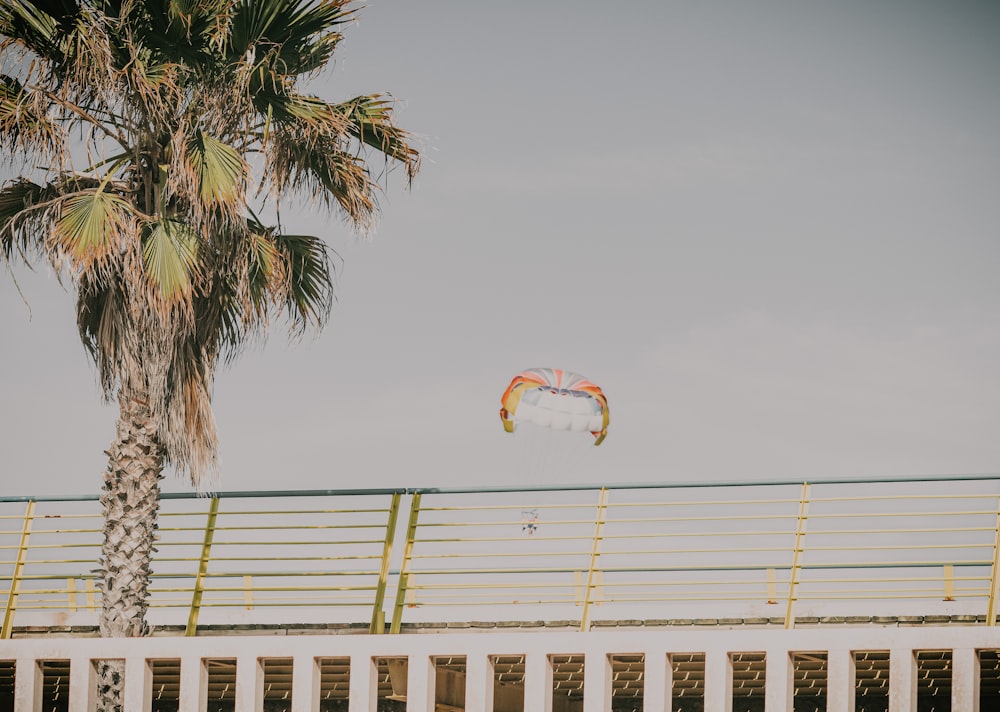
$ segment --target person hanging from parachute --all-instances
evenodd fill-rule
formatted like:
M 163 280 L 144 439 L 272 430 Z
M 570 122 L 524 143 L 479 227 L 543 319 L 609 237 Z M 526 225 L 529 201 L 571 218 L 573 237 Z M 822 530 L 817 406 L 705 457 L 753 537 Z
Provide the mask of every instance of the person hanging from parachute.
M 605 439 L 609 422 L 609 412 L 607 400 L 601 388 L 580 374 L 554 368 L 531 368 L 516 375 L 502 395 L 500 414 L 504 430 L 512 434 L 518 424 L 527 423 L 541 427 L 574 432 L 590 432 L 595 438 L 594 445 L 599 446 Z

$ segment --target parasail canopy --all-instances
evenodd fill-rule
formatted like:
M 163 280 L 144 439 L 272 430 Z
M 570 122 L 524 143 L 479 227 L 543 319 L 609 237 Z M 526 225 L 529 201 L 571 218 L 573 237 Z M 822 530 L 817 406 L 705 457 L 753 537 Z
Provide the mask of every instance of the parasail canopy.
M 551 429 L 578 432 L 589 432 L 596 438 L 594 444 L 599 446 L 606 436 L 609 422 L 609 414 L 607 400 L 600 387 L 579 374 L 554 368 L 532 368 L 517 374 L 502 395 L 500 414 L 505 431 L 513 433 L 516 426 L 523 423 Z

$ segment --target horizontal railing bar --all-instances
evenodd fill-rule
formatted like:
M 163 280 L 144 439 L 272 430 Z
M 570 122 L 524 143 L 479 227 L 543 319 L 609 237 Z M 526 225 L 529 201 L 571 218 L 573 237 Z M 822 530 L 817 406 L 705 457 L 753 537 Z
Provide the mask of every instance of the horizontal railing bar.
M 848 519 L 859 519 L 893 517 L 895 518 L 910 517 L 933 518 L 933 519 L 957 516 L 995 516 L 997 512 L 993 510 L 971 510 L 967 511 L 950 511 L 944 512 L 914 511 L 904 512 L 890 511 L 886 512 L 858 513 L 843 512 L 831 513 L 814 512 L 809 515 L 809 520 Z
M 935 528 L 930 527 L 926 528 L 901 528 L 879 529 L 811 530 L 807 533 L 809 537 L 821 536 L 840 536 L 846 534 L 902 534 L 925 533 L 958 533 L 981 532 L 992 532 L 996 530 L 992 527 L 943 527 Z
M 431 569 L 413 569 L 412 574 L 422 576 L 450 575 L 515 574 L 561 574 L 585 572 L 586 568 L 576 567 L 561 567 L 557 568 L 527 567 L 517 568 L 505 567 L 503 568 Z M 717 566 L 707 567 L 677 567 L 663 568 L 641 567 L 607 567 L 600 569 L 604 574 L 613 573 L 657 573 L 703 571 L 708 572 L 731 571 L 760 571 L 764 572 L 777 567 L 764 565 L 760 566 L 735 565 L 729 566 Z
M 322 496 L 374 496 L 400 494 L 411 494 L 417 491 L 411 488 L 386 488 L 356 489 L 348 488 L 346 489 L 278 490 L 246 491 L 226 491 L 214 492 L 211 496 L 221 499 L 262 498 L 290 498 L 297 497 L 304 498 Z M 9 502 L 15 503 L 30 502 L 72 502 L 99 501 L 100 495 L 74 495 L 6 496 L 0 497 L 0 503 Z M 177 500 L 205 501 L 205 494 L 194 492 L 162 492 L 159 498 L 164 501 Z
M 992 561 L 979 560 L 943 561 L 903 562 L 854 562 L 847 564 L 843 562 L 819 563 L 802 563 L 800 568 L 813 570 L 828 569 L 841 569 L 845 570 L 858 569 L 903 568 L 937 568 L 945 566 L 964 567 L 977 567 L 990 566 Z
M 414 541 L 422 544 L 441 543 L 475 543 L 494 542 L 517 541 L 529 541 L 528 537 L 523 536 L 499 537 L 473 537 L 451 538 L 418 538 Z M 590 542 L 593 538 L 592 534 L 584 535 L 584 534 L 579 535 L 554 536 L 546 535 L 531 535 L 530 541 L 547 541 L 551 542 L 558 541 L 583 541 Z
M 219 510 L 218 517 L 245 516 L 301 515 L 315 515 L 344 514 L 348 515 L 359 514 L 386 514 L 391 510 L 383 507 L 378 508 L 320 509 L 298 509 L 282 510 L 278 509 L 248 510 Z M 187 513 L 176 512 L 170 514 L 183 515 Z
M 602 560 L 606 557 L 613 556 L 625 556 L 655 554 L 726 553 L 731 553 L 735 554 L 752 552 L 759 553 L 786 553 L 788 548 L 741 547 L 724 549 L 714 548 L 697 548 L 653 550 L 602 550 L 599 555 Z M 569 552 L 471 552 L 465 553 L 412 555 L 411 559 L 474 558 L 511 556 L 522 557 L 546 557 L 556 555 L 578 555 L 588 553 L 580 551 L 571 551 Z
M 755 521 L 759 520 L 774 521 L 780 521 L 785 520 L 796 521 L 799 517 L 794 513 L 782 514 L 744 515 L 713 515 L 682 517 L 650 517 L 622 518 L 606 517 L 604 521 L 608 524 L 635 524 L 668 523 L 707 521 Z
M 284 556 L 278 558 L 272 558 L 256 556 L 239 557 L 217 556 L 210 557 L 212 562 L 224 562 L 248 561 L 271 562 L 306 561 L 349 561 L 380 560 L 382 556 L 376 555 L 358 555 L 356 556 Z M 180 559 L 161 559 L 156 560 L 162 562 L 172 561 L 177 562 L 198 561 L 198 558 Z
M 570 589 L 582 587 L 585 583 L 533 583 L 529 585 L 514 583 L 496 583 L 460 584 L 415 584 L 407 587 L 409 589 L 430 591 L 459 590 L 471 590 L 497 588 L 502 589 L 522 589 L 530 590 L 546 588 L 561 588 Z M 707 580 L 701 579 L 681 582 L 669 582 L 665 584 L 643 584 L 648 587 L 656 585 L 680 586 L 687 585 L 760 585 L 758 592 L 766 591 L 767 581 L 744 579 L 731 581 L 721 580 Z M 628 582 L 615 583 L 603 582 L 595 586 L 599 588 L 609 588 L 631 586 Z
M 959 493 L 923 494 L 909 493 L 877 495 L 829 496 L 810 497 L 810 501 L 814 503 L 845 502 L 878 502 L 889 501 L 894 502 L 905 501 L 934 500 L 989 499 L 996 499 L 1000 492 L 980 492 L 976 493 Z
M 212 546 L 304 546 L 308 545 L 313 546 L 334 546 L 368 544 L 381 544 L 383 540 L 349 540 L 337 541 L 319 540 L 315 541 L 307 540 L 282 540 L 280 541 L 218 541 Z M 157 547 L 172 546 L 201 546 L 193 542 L 161 542 L 157 542 Z
M 259 527 L 253 526 L 235 526 L 231 527 L 223 526 L 216 527 L 216 531 L 246 531 L 278 529 L 301 530 L 313 529 L 324 530 L 385 529 L 385 524 L 378 524 L 353 526 L 345 525 L 314 527 L 299 527 L 263 526 Z M 181 533 L 185 532 L 198 533 L 204 533 L 204 526 L 201 527 L 179 528 L 162 527 L 158 530 L 162 533 Z M 192 542 L 182 542 L 185 543 L 194 543 L 192 539 Z
M 704 521 L 753 521 L 796 520 L 797 516 L 793 514 L 785 515 L 780 515 L 760 514 L 762 515 L 743 515 L 675 517 L 622 519 L 604 518 L 605 523 L 641 523 L 645 524 L 654 522 L 673 523 Z M 421 522 L 420 527 L 465 527 L 506 526 L 524 524 L 523 520 L 511 520 L 474 521 L 464 522 Z M 584 519 L 545 520 L 539 523 L 547 527 L 561 525 L 587 525 L 595 523 L 593 517 Z
M 795 504 L 799 503 L 799 498 L 775 499 L 767 499 L 729 500 L 685 500 L 630 502 L 609 502 L 606 508 L 649 507 L 658 507 L 677 506 L 681 507 L 700 506 L 778 504 Z M 595 509 L 596 505 L 590 501 L 579 503 L 543 504 L 521 505 L 517 504 L 501 505 L 497 504 L 456 506 L 437 506 L 421 507 L 421 512 L 450 511 L 464 511 L 468 510 L 477 511 L 532 510 Z
M 213 527 L 213 531 L 224 532 L 281 531 L 285 530 L 297 533 L 315 531 L 319 533 L 337 530 L 354 530 L 385 529 L 385 524 L 371 525 L 326 525 L 304 526 L 288 525 L 279 525 L 235 525 L 231 526 L 223 525 Z M 158 529 L 159 533 L 199 535 L 205 532 L 205 524 L 198 526 L 178 528 L 162 527 Z M 180 544 L 196 544 L 199 548 L 202 544 L 201 540 L 196 540 L 195 536 L 173 542 Z M 356 541 L 381 541 L 381 539 L 346 539 L 342 541 L 349 543 Z M 373 536 L 373 532 L 365 531 L 365 536 Z M 219 519 L 223 519 L 220 514 Z
M 651 588 L 703 585 L 723 586 L 746 585 L 766 585 L 761 579 L 703 579 L 665 580 L 663 581 L 607 581 L 600 584 L 605 588 Z M 446 584 L 412 584 L 409 588 L 420 590 L 469 590 L 481 588 L 568 588 L 576 584 L 539 582 L 519 583 L 490 582 L 479 584 L 454 582 Z M 811 579 L 804 582 L 810 592 L 815 593 L 814 584 L 882 583 L 935 582 L 940 583 L 940 577 L 891 577 L 879 579 L 859 578 L 827 578 Z M 287 591 L 310 590 L 374 590 L 374 586 L 339 586 L 260 586 L 256 585 L 251 586 L 213 587 L 207 591 Z M 81 594 L 82 592 L 66 588 L 46 588 L 21 592 L 23 596 L 34 596 L 46 594 Z M 987 582 L 989 577 L 966 577 L 952 577 L 955 582 Z M 152 587 L 153 593 L 172 592 L 188 592 L 188 588 Z M 779 584 L 787 583 L 788 579 L 777 579 L 772 583 Z M 955 592 L 981 590 L 980 589 L 959 589 Z M 940 593 L 940 589 L 935 587 L 934 592 Z
M 259 586 L 255 585 L 249 588 L 240 586 L 227 586 L 205 587 L 205 594 L 213 592 L 243 592 L 250 591 L 255 593 L 259 591 L 266 592 L 294 592 L 301 591 L 306 592 L 329 591 L 374 591 L 377 586 L 296 586 L 292 587 L 272 586 Z
M 632 567 L 603 567 L 599 570 L 606 574 L 633 573 L 676 573 L 681 572 L 758 571 L 765 572 L 769 570 L 784 571 L 788 565 L 717 565 L 710 566 Z M 884 562 L 843 564 L 843 562 L 802 565 L 803 570 L 870 570 L 900 568 L 939 568 L 945 565 L 960 567 L 985 567 L 990 562 L 968 561 L 956 562 Z M 493 568 L 417 569 L 412 573 L 422 575 L 459 575 L 464 576 L 484 574 L 560 574 L 580 572 L 581 567 L 499 567 Z M 371 575 L 378 572 L 373 571 L 344 573 L 333 571 L 312 573 L 294 572 L 276 572 L 265 574 L 246 574 L 242 572 L 223 572 L 206 574 L 215 577 L 231 577 L 249 575 L 289 576 L 316 575 L 332 576 L 345 575 Z M 63 580 L 67 575 L 29 575 L 21 577 L 23 581 Z M 194 579 L 195 574 L 158 574 L 153 572 L 152 579 Z M 0 580 L 10 580 L 10 577 L 0 577 Z
M 937 600 L 949 600 L 961 598 L 974 599 L 980 599 L 988 597 L 989 592 L 987 588 L 961 588 L 949 593 L 948 599 L 943 598 L 941 589 L 937 587 L 915 587 L 911 588 L 886 588 L 852 589 L 846 592 L 842 589 L 818 590 L 811 590 L 804 592 L 803 597 L 812 600 L 818 600 L 826 598 L 839 599 L 847 594 L 852 596 L 856 593 L 871 594 L 883 594 L 887 597 L 897 594 L 904 595 L 908 597 L 924 597 Z
M 253 602 L 253 608 L 281 608 L 285 607 L 292 608 L 303 607 L 326 608 L 336 608 L 371 607 L 371 599 L 359 599 L 355 601 L 332 601 L 325 599 L 318 599 L 314 601 L 286 601 L 270 602 L 266 600 Z M 218 602 L 210 604 L 203 603 L 201 608 L 205 609 L 212 608 L 243 608 L 247 605 L 245 601 L 233 598 L 232 602 Z M 149 606 L 153 609 L 157 606 Z
M 992 549 L 992 545 L 987 543 L 978 544 L 957 544 L 914 544 L 882 545 L 855 545 L 833 546 L 808 546 L 803 548 L 803 552 L 820 551 L 872 551 L 895 550 L 916 550 L 939 549 L 960 549 L 964 550 L 975 549 Z
M 754 505 L 767 505 L 771 504 L 786 505 L 797 505 L 800 501 L 798 497 L 790 498 L 735 499 L 689 500 L 655 500 L 633 501 L 608 501 L 607 509 L 622 508 L 667 507 L 687 507 L 724 506 L 728 505 L 741 506 L 745 504 Z
M 886 577 L 877 579 L 867 578 L 820 578 L 810 579 L 803 581 L 803 585 L 812 590 L 812 585 L 819 583 L 823 584 L 832 583 L 861 583 L 884 582 L 936 582 L 940 584 L 942 581 L 942 577 Z M 957 581 L 972 582 L 977 581 L 988 582 L 990 577 L 955 577 L 950 580 Z M 938 592 L 942 591 L 939 587 Z
M 604 574 L 613 573 L 658 573 L 703 571 L 707 572 L 728 571 L 767 571 L 771 569 L 782 570 L 789 568 L 788 565 L 779 566 L 771 565 L 735 565 L 696 566 L 675 566 L 659 568 L 649 567 L 604 567 L 600 569 Z M 417 569 L 412 572 L 419 575 L 439 575 L 516 574 L 531 573 L 538 574 L 559 574 L 579 572 L 581 568 L 567 567 L 537 568 L 533 567 L 515 568 L 508 568 L 490 569 L 485 568 L 465 569 Z M 963 566 L 983 566 L 983 562 L 902 562 L 859 564 L 845 565 L 839 562 L 834 564 L 825 564 L 801 565 L 802 569 L 817 570 L 861 570 L 887 568 L 939 568 L 944 565 Z
M 406 494 L 476 494 L 572 491 L 598 491 L 603 488 L 610 490 L 633 489 L 698 489 L 739 487 L 739 488 L 762 487 L 801 487 L 804 481 L 800 480 L 722 481 L 660 482 L 654 483 L 622 483 L 602 485 L 588 485 L 582 484 L 494 487 L 432 488 L 419 488 L 402 492 Z M 804 480 L 815 487 L 827 485 L 854 485 L 916 483 L 971 481 L 1000 481 L 1000 474 L 971 474 L 909 476 L 889 476 L 869 478 L 819 478 Z
M 319 576 L 335 577 L 352 576 L 375 576 L 380 572 L 376 569 L 369 570 L 319 571 L 246 571 L 224 572 L 206 572 L 203 577 L 207 579 L 231 578 L 249 576 L 256 578 L 295 578 Z
M 801 486 L 804 481 L 800 479 L 755 480 L 615 483 L 605 485 L 579 484 L 493 487 L 422 487 L 322 489 L 301 490 L 227 491 L 215 492 L 212 496 L 222 499 L 336 496 L 357 496 L 408 495 L 418 494 L 425 495 L 478 494 L 585 491 L 646 489 L 651 490 L 727 488 L 776 487 Z M 867 478 L 818 478 L 805 480 L 814 486 L 921 483 L 944 482 L 1000 481 L 1000 473 L 967 473 L 912 476 L 890 476 Z M 25 495 L 0 497 L 0 503 L 99 501 L 99 495 Z M 203 500 L 205 495 L 193 492 L 168 492 L 160 494 L 161 500 Z
M 25 547 L 25 550 L 42 549 L 52 550 L 78 548 L 100 548 L 100 542 L 81 542 L 77 543 L 51 544 L 31 544 Z M 17 549 L 20 547 L 14 546 L 11 547 L 0 545 L 0 549 Z
M 685 532 L 663 533 L 609 534 L 602 534 L 602 539 L 638 539 L 684 537 L 704 537 L 727 536 L 737 537 L 754 536 L 779 536 L 794 537 L 794 532 L 762 530 L 760 531 L 744 530 L 731 532 Z M 487 537 L 435 538 L 419 538 L 415 540 L 421 543 L 455 543 L 521 541 L 527 541 L 529 537 L 521 536 Z M 559 536 L 536 534 L 530 537 L 530 541 L 592 541 L 592 534 L 569 535 Z
M 853 600 L 857 599 L 874 600 L 882 600 L 905 599 L 909 600 L 922 599 L 940 599 L 942 595 L 940 590 L 928 591 L 927 595 L 921 595 L 908 593 L 904 591 L 898 591 L 895 590 L 886 592 L 887 595 L 870 595 L 865 591 L 860 591 L 856 593 L 853 591 L 848 594 L 843 594 L 839 592 L 837 594 L 807 595 L 797 596 L 796 600 L 802 601 L 809 600 Z M 981 598 L 987 595 L 985 593 L 980 596 L 965 596 L 971 598 Z
M 580 503 L 543 504 L 521 505 L 516 504 L 506 505 L 495 504 L 483 505 L 439 506 L 421 507 L 421 513 L 464 511 L 495 511 L 499 512 L 514 511 L 529 511 L 570 510 L 594 510 L 596 507 L 594 503 Z M 19 534 L 19 531 L 13 533 Z
M 48 529 L 43 529 L 36 526 L 32 530 L 32 536 L 39 535 L 75 534 L 93 534 L 100 535 L 103 530 L 101 529 L 85 528 L 70 528 Z M 1 532 L 5 533 L 9 532 Z

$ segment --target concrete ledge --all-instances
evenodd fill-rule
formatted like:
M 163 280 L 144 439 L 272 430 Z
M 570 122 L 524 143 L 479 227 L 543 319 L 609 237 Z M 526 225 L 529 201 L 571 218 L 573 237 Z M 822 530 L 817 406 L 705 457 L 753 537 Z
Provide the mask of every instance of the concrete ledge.
M 881 616 L 832 616 L 824 617 L 806 616 L 795 619 L 795 629 L 840 627 L 895 628 L 930 626 L 985 626 L 986 615 Z M 722 618 L 620 619 L 594 620 L 591 626 L 592 630 L 625 630 L 665 628 L 773 628 L 785 626 L 782 617 L 753 617 L 741 618 L 727 617 Z M 528 620 L 524 621 L 466 621 L 402 623 L 401 634 L 434 634 L 491 631 L 544 632 L 556 630 L 577 631 L 581 623 L 573 620 Z M 197 637 L 240 635 L 359 635 L 369 633 L 369 625 L 365 623 L 306 623 L 302 624 L 243 624 L 198 626 Z M 97 626 L 15 626 L 12 631 L 12 638 L 69 637 L 99 637 Z M 153 637 L 185 636 L 185 626 L 155 626 Z

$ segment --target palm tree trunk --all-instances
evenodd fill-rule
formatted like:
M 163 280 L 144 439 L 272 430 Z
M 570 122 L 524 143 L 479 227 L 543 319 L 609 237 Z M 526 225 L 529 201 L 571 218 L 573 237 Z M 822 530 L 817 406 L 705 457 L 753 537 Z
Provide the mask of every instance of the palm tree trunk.
M 102 593 L 102 609 L 99 626 L 101 637 L 140 637 L 150 633 L 146 618 L 152 557 L 156 535 L 163 462 L 163 448 L 157 437 L 148 405 L 134 394 L 120 394 L 120 411 L 116 436 L 108 451 L 109 461 L 101 498 L 105 521 L 104 540 L 99 568 L 99 587 Z M 115 712 L 123 709 L 124 661 L 104 661 L 98 667 L 98 711 Z

